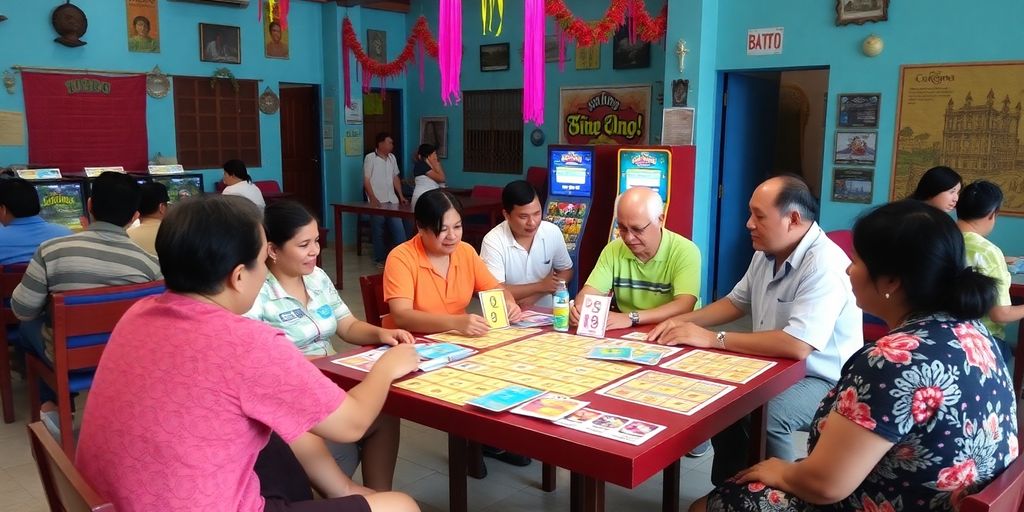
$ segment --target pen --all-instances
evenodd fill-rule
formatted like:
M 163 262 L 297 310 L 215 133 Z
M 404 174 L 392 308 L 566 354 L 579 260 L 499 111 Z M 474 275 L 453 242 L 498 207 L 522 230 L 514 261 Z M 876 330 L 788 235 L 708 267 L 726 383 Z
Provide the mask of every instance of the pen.
M 476 353 L 474 352 L 476 351 L 468 350 L 466 351 L 452 354 L 436 358 L 423 362 L 419 365 L 419 369 L 425 372 L 436 370 L 450 363 L 464 359 Z

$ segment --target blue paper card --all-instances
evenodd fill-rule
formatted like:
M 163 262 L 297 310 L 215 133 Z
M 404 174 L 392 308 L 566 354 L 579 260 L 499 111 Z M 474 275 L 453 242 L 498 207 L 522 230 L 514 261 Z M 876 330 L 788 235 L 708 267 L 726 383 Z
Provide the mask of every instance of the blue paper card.
M 632 354 L 633 349 L 629 347 L 613 346 L 599 346 L 592 348 L 587 357 L 592 359 L 611 360 L 629 360 Z
M 421 359 L 431 360 L 469 351 L 472 350 L 452 343 L 433 343 L 424 345 L 416 345 L 416 351 Z
M 467 403 L 496 412 L 500 412 L 537 397 L 543 394 L 543 391 L 518 385 L 512 385 L 472 399 L 467 402 Z

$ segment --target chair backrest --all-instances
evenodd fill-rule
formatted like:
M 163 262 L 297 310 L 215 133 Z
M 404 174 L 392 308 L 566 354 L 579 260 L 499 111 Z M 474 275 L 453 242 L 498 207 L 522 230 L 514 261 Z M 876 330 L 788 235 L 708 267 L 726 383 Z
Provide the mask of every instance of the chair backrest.
M 20 282 L 27 268 L 27 264 L 10 264 L 6 265 L 0 265 L 0 336 L 4 335 L 4 328 L 18 324 L 18 320 L 13 314 L 10 307 L 10 301 L 14 290 Z
M 978 493 L 965 497 L 960 506 L 960 512 L 1017 512 L 1024 511 L 1024 457 L 1018 456 L 1001 474 Z M 1018 425 L 1022 425 L 1021 421 L 1024 421 L 1024 411 L 1021 407 L 1024 402 L 1018 400 Z M 1018 431 L 1018 440 L 1024 440 L 1024 432 Z
M 548 169 L 544 167 L 533 167 L 527 168 L 526 181 L 532 185 L 537 192 L 542 208 L 545 207 L 548 189 Z
M 482 185 L 474 185 L 469 197 L 483 199 L 501 199 L 502 192 L 503 188 L 501 187 Z
M 50 510 L 68 512 L 105 511 L 115 511 L 113 505 L 99 495 L 86 481 L 78 471 L 53 437 L 40 421 L 27 425 L 32 451 L 46 495 Z
M 389 305 L 384 301 L 383 286 L 383 274 L 374 274 L 376 275 L 361 276 L 359 279 L 364 308 L 366 322 L 379 327 L 382 326 L 382 317 L 389 314 Z
M 270 195 L 280 194 L 281 190 L 280 186 L 277 181 L 271 180 L 260 180 L 258 181 L 254 181 L 253 183 L 256 187 L 260 189 L 261 193 L 265 196 Z
M 844 251 L 848 257 L 852 259 L 853 255 L 853 251 L 852 230 L 834 230 L 826 233 L 826 235 Z

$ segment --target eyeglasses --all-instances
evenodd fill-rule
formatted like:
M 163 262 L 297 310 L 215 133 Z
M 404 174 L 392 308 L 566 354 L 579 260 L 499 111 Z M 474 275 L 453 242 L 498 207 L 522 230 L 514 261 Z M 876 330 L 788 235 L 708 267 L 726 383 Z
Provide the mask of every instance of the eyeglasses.
M 653 222 L 653 220 L 646 225 L 640 228 L 630 228 L 622 225 L 618 225 L 618 231 L 621 237 L 625 237 L 628 233 L 635 237 L 640 237 L 643 233 Z

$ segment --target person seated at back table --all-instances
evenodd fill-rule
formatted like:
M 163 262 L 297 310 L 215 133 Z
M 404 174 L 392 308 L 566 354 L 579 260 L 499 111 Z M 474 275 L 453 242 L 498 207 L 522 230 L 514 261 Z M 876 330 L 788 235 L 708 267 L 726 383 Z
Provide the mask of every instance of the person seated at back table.
M 167 211 L 169 200 L 168 191 L 164 184 L 157 182 L 149 182 L 139 185 L 142 192 L 139 210 L 140 217 L 138 225 L 128 228 L 127 233 L 132 240 L 150 254 L 156 256 L 155 239 L 161 222 Z
M 185 200 L 167 213 L 157 237 L 156 246 L 168 291 L 141 300 L 126 312 L 111 334 L 90 390 L 75 464 L 93 487 L 120 511 L 181 510 L 311 511 L 418 511 L 417 505 L 406 495 L 390 492 L 343 496 L 328 494 L 332 499 L 311 503 L 307 476 L 285 469 L 296 467 L 296 452 L 301 463 L 326 462 L 326 470 L 338 470 L 316 437 L 350 443 L 362 437 L 380 412 L 392 381 L 415 369 L 419 359 L 409 343 L 390 348 L 358 385 L 346 393 L 308 362 L 282 332 L 264 323 L 240 316 L 251 308 L 266 279 L 267 244 L 261 221 L 262 212 L 247 200 L 233 196 L 209 195 Z M 319 458 L 304 452 L 319 449 Z
M 225 195 L 235 195 L 243 197 L 251 201 L 260 208 L 265 208 L 266 204 L 261 190 L 254 184 L 252 178 L 248 173 L 244 162 L 237 159 L 233 159 L 224 163 L 223 168 L 223 176 L 222 181 L 226 186 L 222 192 Z
M 24 179 L 2 177 L 0 181 L 0 226 L 4 226 L 0 231 L 0 265 L 28 262 L 40 244 L 53 238 L 69 235 L 73 232 L 67 227 L 47 222 L 40 217 L 41 207 L 37 191 L 31 183 Z
M 939 210 L 916 201 L 902 201 L 878 207 L 857 221 L 853 228 L 854 258 L 847 271 L 856 301 L 864 310 L 884 319 L 892 330 L 887 336 L 860 347 L 844 366 L 840 380 L 822 400 L 811 423 L 807 458 L 794 462 L 771 458 L 743 471 L 694 504 L 690 511 L 767 511 L 863 510 L 878 511 L 957 510 L 962 499 L 989 484 L 1019 455 L 1017 413 L 1011 377 L 994 342 L 977 319 L 993 306 L 995 281 L 966 266 L 963 239 L 951 218 Z
M 252 307 L 244 316 L 264 322 L 282 331 L 308 359 L 336 354 L 332 341 L 337 337 L 347 342 L 359 345 L 414 343 L 414 338 L 409 332 L 399 329 L 383 329 L 357 319 L 342 300 L 328 275 L 315 264 L 320 251 L 318 223 L 311 213 L 300 203 L 293 201 L 279 201 L 268 206 L 264 212 L 264 225 L 268 242 L 267 277 Z M 351 475 L 362 460 L 363 485 L 379 491 L 390 490 L 397 458 L 400 434 L 399 418 L 382 414 L 359 443 L 327 443 L 345 474 Z
M 963 184 L 963 179 L 956 171 L 949 167 L 943 166 L 937 166 L 927 170 L 923 175 L 909 198 L 923 202 L 946 213 L 952 212 L 956 207 Z

